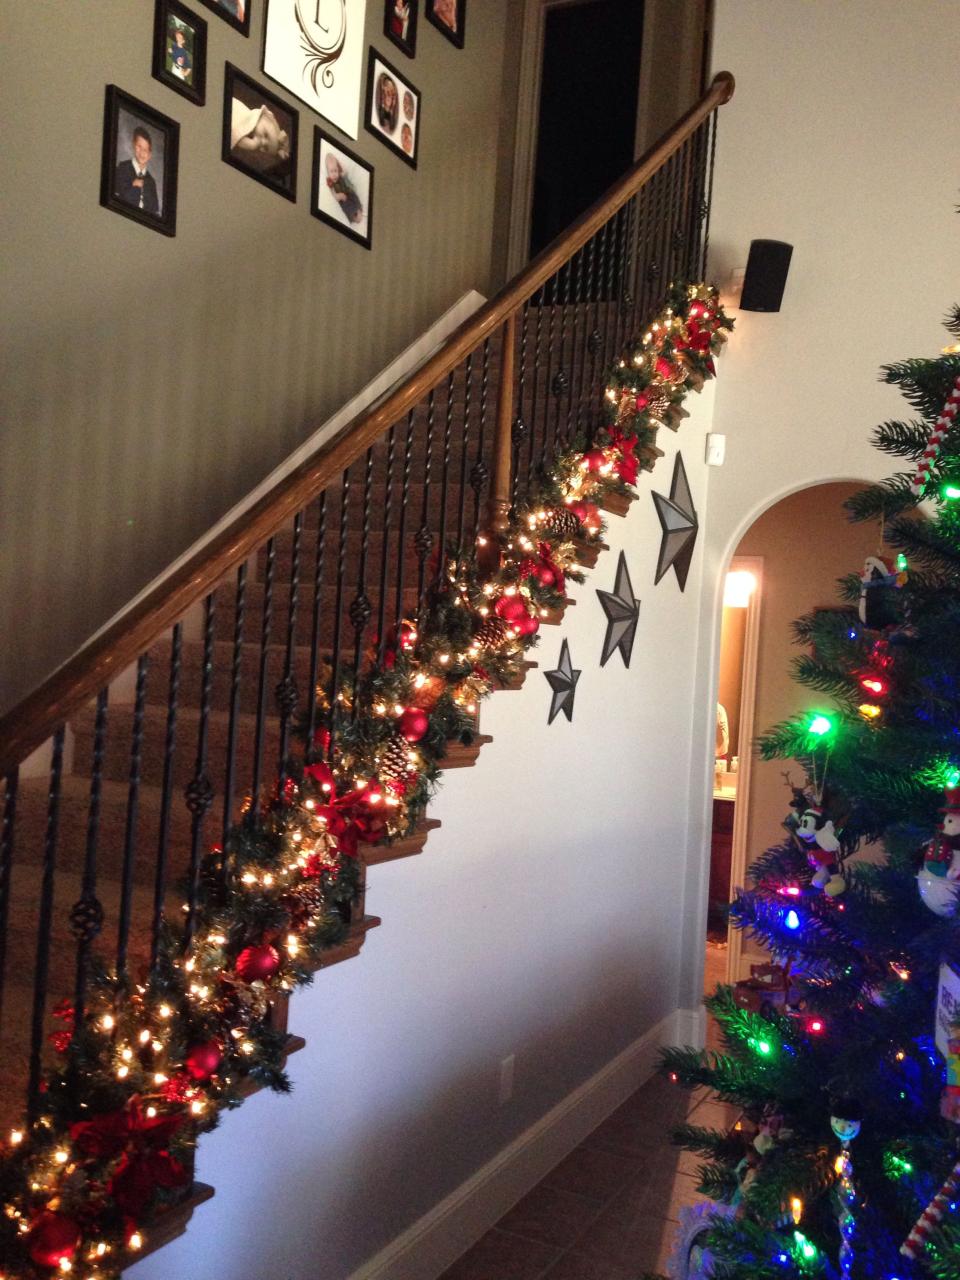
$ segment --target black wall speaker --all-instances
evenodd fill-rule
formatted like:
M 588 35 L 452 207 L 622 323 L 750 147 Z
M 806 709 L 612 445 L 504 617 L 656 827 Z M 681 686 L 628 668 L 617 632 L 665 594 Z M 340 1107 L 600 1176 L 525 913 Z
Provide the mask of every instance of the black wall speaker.
M 792 245 L 777 240 L 757 239 L 751 242 L 740 302 L 740 309 L 761 312 L 778 312 L 780 308 L 793 249 Z

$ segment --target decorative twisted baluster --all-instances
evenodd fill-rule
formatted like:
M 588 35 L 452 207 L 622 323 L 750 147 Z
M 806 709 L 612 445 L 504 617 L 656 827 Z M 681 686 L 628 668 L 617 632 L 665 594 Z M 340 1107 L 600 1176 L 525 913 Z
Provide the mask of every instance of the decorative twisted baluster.
M 178 622 L 173 629 L 172 635 L 161 800 L 159 837 L 155 871 L 153 908 L 151 934 L 151 969 L 155 968 L 159 957 L 160 935 L 164 912 L 164 902 L 170 829 L 170 815 L 173 781 L 173 761 L 176 737 L 180 672 L 182 653 L 182 623 Z
M 544 292 L 542 288 L 531 302 L 536 302 L 536 319 L 534 345 L 531 407 L 529 423 L 529 474 L 532 481 L 535 463 L 534 461 L 537 443 L 543 439 L 543 434 L 539 420 L 539 407 L 540 395 L 539 390 L 541 362 L 544 304 Z
M 437 561 L 436 581 L 440 583 L 443 579 L 446 571 L 447 555 L 447 515 L 453 410 L 454 375 L 451 371 L 447 379 L 445 416 L 443 442 L 441 482 L 440 521 L 438 544 L 439 550 Z
M 104 741 L 109 690 L 105 688 L 97 696 L 91 764 L 91 780 L 84 862 L 80 897 L 70 911 L 70 926 L 77 944 L 77 954 L 74 1005 L 74 1035 L 79 1034 L 83 1023 L 90 946 L 102 930 L 104 915 L 102 904 L 96 897 L 96 857 L 101 799 Z
M 373 449 L 369 448 L 366 455 L 364 479 L 360 556 L 357 593 L 349 608 L 350 619 L 354 629 L 354 663 L 352 705 L 352 718 L 356 720 L 358 713 L 358 692 L 361 664 L 363 634 L 372 612 L 372 605 L 366 593 L 366 577 L 371 517 L 371 494 L 373 463 Z M 384 529 L 384 541 L 388 534 Z
M 512 474 L 512 504 L 515 508 L 521 484 L 521 473 L 523 446 L 530 434 L 525 414 L 526 375 L 527 365 L 527 343 L 529 312 L 529 302 L 523 305 L 521 315 L 519 350 L 519 363 L 517 401 L 517 409 L 512 428 L 513 457 Z
M 709 129 L 710 135 L 706 201 L 703 223 L 703 238 L 702 255 L 700 265 L 699 279 L 704 280 L 708 278 L 707 274 L 709 262 L 709 225 L 711 212 L 718 122 L 718 110 L 715 108 L 710 118 Z
M 272 607 L 276 552 L 275 539 L 271 536 L 266 545 L 263 606 L 258 671 L 258 689 L 251 786 L 251 804 L 247 816 L 251 822 L 257 819 L 259 811 L 259 796 L 262 773 L 262 754 L 267 712 L 267 675 L 270 637 L 272 622 Z
M 235 759 L 243 650 L 243 635 L 247 572 L 247 563 L 243 561 L 237 571 L 229 701 L 228 724 L 225 765 L 222 823 L 222 844 L 225 852 L 228 834 L 233 822 L 233 798 L 235 779 Z
M 134 868 L 136 852 L 136 832 L 138 815 L 146 682 L 150 658 L 145 654 L 138 659 L 131 736 L 131 744 L 124 844 L 121 874 L 121 896 L 118 918 L 117 941 L 117 973 L 120 978 L 126 977 L 128 944 L 132 909 Z
M 47 816 L 38 922 L 32 1009 L 28 1088 L 28 1120 L 35 1120 L 39 1107 L 46 999 L 48 983 L 53 909 L 55 866 L 65 731 L 62 725 L 54 735 L 48 793 Z
M 586 350 L 589 355 L 589 379 L 586 390 L 588 405 L 595 400 L 599 381 L 597 367 L 597 363 L 602 344 L 602 337 L 598 325 L 598 295 L 600 291 L 597 282 L 597 265 L 599 232 L 590 238 L 587 245 L 587 268 L 585 326 L 591 326 L 586 339 Z M 597 414 L 594 410 L 589 423 L 591 441 L 594 434 Z
M 193 775 L 185 790 L 186 806 L 191 815 L 191 835 L 187 910 L 183 940 L 183 950 L 187 951 L 195 931 L 199 882 L 200 846 L 203 824 L 214 798 L 214 789 L 207 772 L 208 733 L 213 671 L 214 597 L 212 593 L 205 598 L 204 606 L 203 653 L 197 750 Z
M 313 581 L 314 603 L 311 625 L 311 634 L 307 718 L 307 752 L 310 757 L 314 751 L 317 723 L 318 683 L 320 636 L 320 622 L 326 534 L 326 490 L 320 494 L 318 501 L 318 528 Z
M 377 659 L 379 666 L 383 666 L 386 649 L 386 617 L 388 581 L 388 571 L 390 555 L 390 536 L 392 521 L 393 485 L 395 454 L 396 424 L 392 424 L 388 431 L 385 495 L 383 519 L 383 534 L 379 583 Z M 399 546 L 399 553 L 402 559 L 403 542 L 401 538 Z
M 479 537 L 481 518 L 481 507 L 482 497 L 489 480 L 489 469 L 484 456 L 484 446 L 487 421 L 487 409 L 489 385 L 490 347 L 490 338 L 484 340 L 481 368 L 478 434 L 477 447 L 474 464 L 471 469 L 471 486 L 474 492 L 475 503 L 474 524 L 474 537 Z
M 281 790 L 286 779 L 290 721 L 296 709 L 299 699 L 299 692 L 293 670 L 299 590 L 301 546 L 303 513 L 298 511 L 293 520 L 290 581 L 289 590 L 285 656 L 283 674 L 275 689 L 275 696 L 280 718 L 280 729 L 277 771 Z
M 341 694 L 340 685 L 342 658 L 343 607 L 345 587 L 347 531 L 351 478 L 348 467 L 343 473 L 341 484 L 341 493 L 334 615 L 334 625 L 332 665 L 329 691 L 330 723 L 330 759 L 336 738 L 341 717 Z
M 418 604 L 417 611 L 418 621 L 422 620 L 425 599 L 426 583 L 426 562 L 433 545 L 433 535 L 429 526 L 429 498 L 431 479 L 432 457 L 435 411 L 435 392 L 431 390 L 428 397 L 426 448 L 424 475 L 424 488 L 420 527 L 415 534 L 414 543 L 418 558 Z
M 465 368 L 463 426 L 461 442 L 457 528 L 456 544 L 458 570 L 464 554 L 464 532 L 467 489 L 467 465 L 469 453 L 470 421 L 473 363 L 473 352 L 466 357 Z
M 562 265 L 558 274 L 558 292 L 560 296 L 559 360 L 557 370 L 554 375 L 552 389 L 556 398 L 555 419 L 555 442 L 561 450 L 569 445 L 571 402 L 570 388 L 571 380 L 568 365 L 567 338 L 567 317 L 571 299 L 572 262 L 568 261 Z M 562 403 L 564 395 L 567 397 L 567 412 L 564 426 L 561 432 L 561 421 L 563 420 Z
M 554 372 L 556 315 L 559 272 L 555 272 L 545 287 L 544 293 L 549 292 L 549 312 L 547 346 L 547 357 L 544 394 L 544 425 L 540 455 L 541 470 L 546 466 L 548 457 L 554 447 L 550 436 L 555 441 L 556 427 L 557 401 L 562 390 L 562 382 L 555 381 Z M 553 420 L 551 429 L 551 406 L 553 410 Z
M 19 770 L 15 769 L 6 775 L 3 814 L 0 830 L 0 1029 L 3 1024 L 3 1012 L 9 907 L 10 903 Z
M 410 484 L 412 465 L 412 450 L 415 412 L 412 408 L 408 413 L 404 446 L 400 521 L 398 532 L 398 569 L 395 602 L 395 625 L 398 630 L 404 617 L 403 596 L 405 580 L 407 518 L 409 507 Z

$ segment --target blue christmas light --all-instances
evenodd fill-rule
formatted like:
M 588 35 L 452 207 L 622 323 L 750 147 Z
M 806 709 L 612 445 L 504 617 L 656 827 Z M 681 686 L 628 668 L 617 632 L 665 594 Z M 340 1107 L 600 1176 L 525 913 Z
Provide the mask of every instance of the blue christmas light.
M 800 919 L 798 913 L 791 908 L 786 914 L 784 921 L 786 927 L 791 930 L 797 930 L 800 926 Z

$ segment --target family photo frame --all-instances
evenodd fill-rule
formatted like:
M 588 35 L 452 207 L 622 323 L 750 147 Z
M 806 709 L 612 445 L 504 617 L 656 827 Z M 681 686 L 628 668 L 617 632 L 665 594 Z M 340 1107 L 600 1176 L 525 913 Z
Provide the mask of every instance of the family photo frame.
M 102 158 L 100 204 L 104 207 L 171 238 L 176 232 L 179 123 L 114 85 L 106 86 Z
M 464 41 L 466 10 L 466 0 L 425 0 L 425 15 L 428 21 L 458 48 L 464 48 Z
M 251 11 L 254 0 L 200 0 L 200 3 L 227 22 L 243 35 L 248 36 L 250 31 Z
M 176 0 L 156 0 L 152 75 L 159 81 L 199 106 L 205 104 L 207 23 Z
M 416 47 L 419 0 L 385 0 L 384 36 L 409 57 L 415 57 Z
M 298 112 L 228 61 L 225 70 L 222 148 L 222 160 L 291 201 L 296 202 Z
M 419 148 L 419 132 L 421 97 L 420 92 L 407 77 L 402 74 L 371 46 L 369 51 L 365 113 L 365 128 L 416 170 Z
M 374 171 L 372 166 L 318 126 L 314 128 L 313 179 L 311 210 L 313 215 L 366 248 L 371 249 Z

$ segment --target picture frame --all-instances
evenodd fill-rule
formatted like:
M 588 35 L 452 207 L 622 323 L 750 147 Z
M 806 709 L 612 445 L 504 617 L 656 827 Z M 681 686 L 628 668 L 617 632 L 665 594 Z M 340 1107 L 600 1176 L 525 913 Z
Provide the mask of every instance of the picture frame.
M 463 49 L 465 40 L 466 0 L 425 0 L 425 15 L 428 21 L 444 35 L 455 47 Z
M 102 206 L 162 234 L 173 237 L 176 230 L 179 123 L 112 84 L 106 86 L 102 154 L 100 202 Z
M 371 165 L 319 126 L 314 127 L 313 171 L 311 197 L 311 214 L 369 250 L 372 244 L 372 227 L 374 170 Z
M 205 105 L 207 32 L 207 23 L 177 0 L 156 0 L 152 75 L 159 81 L 199 106 Z
M 199 0 L 202 4 L 237 30 L 245 37 L 249 36 L 253 0 Z
M 296 197 L 299 113 L 285 102 L 228 61 L 225 68 L 222 147 L 222 160 L 295 204 Z
M 388 39 L 408 57 L 415 58 L 416 46 L 419 0 L 384 0 L 384 36 Z
M 365 128 L 416 170 L 418 161 L 421 94 L 409 79 L 388 62 L 372 45 L 368 55 L 367 89 L 364 116 Z
M 367 0 L 267 0 L 264 27 L 262 70 L 266 76 L 351 138 L 357 139 L 363 89 L 363 59 Z

